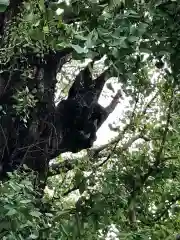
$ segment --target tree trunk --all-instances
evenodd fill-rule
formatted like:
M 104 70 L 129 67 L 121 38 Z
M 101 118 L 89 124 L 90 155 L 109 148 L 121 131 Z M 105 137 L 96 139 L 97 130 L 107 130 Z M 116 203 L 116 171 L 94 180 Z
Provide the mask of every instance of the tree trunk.
M 55 52 L 49 49 L 44 57 L 38 57 L 32 50 L 26 48 L 25 53 L 17 54 L 17 49 L 13 49 L 14 53 L 7 62 L 1 63 L 0 86 L 0 154 L 1 158 L 0 173 L 0 178 L 3 179 L 6 177 L 6 173 L 21 168 L 24 164 L 38 173 L 39 179 L 45 182 L 48 172 L 49 161 L 62 153 L 68 151 L 76 152 L 81 150 L 90 146 L 95 138 L 95 134 L 98 128 L 107 117 L 107 113 L 103 112 L 103 118 L 97 120 L 92 113 L 92 109 L 97 105 L 97 101 L 106 79 L 106 72 L 101 75 L 92 83 L 92 77 L 88 67 L 79 73 L 76 79 L 68 99 L 62 102 L 55 108 L 54 99 L 56 80 L 56 75 L 61 69 L 63 65 L 69 58 L 73 50 L 70 48 Z M 66 121 L 65 117 L 69 108 L 74 109 L 69 104 L 72 100 L 73 104 L 81 99 L 84 99 L 84 104 L 93 106 L 90 111 L 88 108 L 85 118 L 90 119 L 89 124 L 94 125 L 98 121 L 96 128 L 91 129 L 90 135 L 91 137 L 89 145 L 83 145 L 82 138 L 78 143 L 76 135 L 78 131 L 72 124 L 71 131 L 61 123 Z M 0 47 L 5 49 L 11 45 L 7 45 L 9 24 L 16 19 L 23 1 L 12 0 L 6 11 L 0 14 L 0 32 L 1 38 Z M 30 94 L 36 104 L 32 106 L 24 106 L 26 110 L 23 112 L 22 102 L 19 102 L 20 97 Z M 83 91 L 80 91 L 81 83 L 83 84 Z M 87 95 L 90 89 L 91 96 Z M 102 111 L 98 105 L 98 111 Z M 81 96 L 79 97 L 78 93 L 81 92 Z M 69 134 L 64 136 L 64 132 Z M 20 110 L 17 106 L 21 106 Z M 81 128 L 81 133 L 84 131 Z M 24 61 L 21 59 L 27 59 Z

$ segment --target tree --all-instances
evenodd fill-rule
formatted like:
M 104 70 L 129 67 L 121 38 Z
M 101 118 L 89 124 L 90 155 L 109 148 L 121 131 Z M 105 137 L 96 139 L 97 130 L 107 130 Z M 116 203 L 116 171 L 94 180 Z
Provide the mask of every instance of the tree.
M 1 48 L 1 91 L 0 95 L 1 111 L 0 139 L 2 179 L 7 171 L 17 169 L 25 163 L 30 168 L 38 172 L 40 179 L 46 185 L 53 190 L 53 195 L 47 202 L 51 205 L 38 211 L 31 184 L 27 184 L 32 195 L 30 196 L 23 178 L 18 176 L 13 182 L 9 181 L 2 186 L 1 206 L 3 210 L 2 221 L 3 236 L 10 237 L 14 234 L 20 239 L 26 239 L 33 232 L 30 238 L 51 239 L 69 239 L 73 238 L 86 239 L 105 239 L 115 225 L 118 239 L 173 239 L 179 232 L 179 175 L 180 171 L 179 158 L 179 45 L 179 26 L 180 4 L 176 1 L 91 1 L 71 1 L 70 4 L 38 1 L 12 1 L 6 3 L 8 9 L 0 14 Z M 88 119 L 87 124 L 96 124 L 98 119 L 94 119 L 93 111 L 99 95 L 106 78 L 113 76 L 119 79 L 126 97 L 130 97 L 130 103 L 121 122 L 113 129 L 117 131 L 117 136 L 107 144 L 88 150 L 86 156 L 74 159 L 61 159 L 49 166 L 49 160 L 68 150 L 77 151 L 83 149 L 78 146 L 73 150 L 69 144 L 77 130 L 89 134 L 84 125 L 82 130 L 72 120 L 70 124 L 71 130 L 69 135 L 62 135 L 70 130 L 62 125 L 65 112 L 63 107 L 68 101 L 63 101 L 56 107 L 54 103 L 54 96 L 56 81 L 56 72 L 62 70 L 62 66 L 71 58 L 80 60 L 89 58 L 93 61 L 76 76 L 73 86 L 69 91 L 68 100 L 76 100 L 77 106 L 80 101 L 87 101 L 86 95 L 90 87 L 91 108 L 86 108 L 87 104 L 81 104 L 84 108 L 78 108 L 76 119 L 81 122 L 82 116 Z M 91 83 L 91 70 L 95 61 L 106 55 L 105 65 L 107 69 Z M 116 105 L 119 95 L 116 95 L 109 107 L 104 120 Z M 16 226 L 20 220 L 24 223 L 25 215 L 29 220 L 17 230 Z M 24 206 L 26 198 L 21 193 L 27 191 L 28 214 Z M 73 200 L 69 197 L 75 192 L 79 194 L 78 199 Z M 60 16 L 54 13 L 59 8 Z M 49 196 L 45 194 L 42 203 Z M 101 126 L 102 121 L 98 122 L 97 128 Z M 12 225 L 7 224 L 12 217 Z M 36 226 L 29 224 L 34 221 Z M 16 202 L 17 192 L 19 197 Z M 94 140 L 94 129 L 92 135 Z
M 1 92 L 0 96 L 1 112 L 1 154 L 2 158 L 1 165 L 1 178 L 3 179 L 7 172 L 15 170 L 25 164 L 30 168 L 38 172 L 40 179 L 45 181 L 48 171 L 49 161 L 53 158 L 66 151 L 71 151 L 76 152 L 84 148 L 90 147 L 95 138 L 95 133 L 102 123 L 112 111 L 116 104 L 113 102 L 105 112 L 97 103 L 98 98 L 106 80 L 107 70 L 104 72 L 93 81 L 90 70 L 88 66 L 76 76 L 75 82 L 70 90 L 68 99 L 60 102 L 56 108 L 54 102 L 54 98 L 56 82 L 56 75 L 67 61 L 74 56 L 75 52 L 81 54 L 80 58 L 87 58 L 87 50 L 79 45 L 75 45 L 71 39 L 75 34 L 76 40 L 80 45 L 85 41 L 80 39 L 78 32 L 72 33 L 77 30 L 78 23 L 72 24 L 72 20 L 64 14 L 62 18 L 54 13 L 60 6 L 64 8 L 65 12 L 73 16 L 70 12 L 80 6 L 79 3 L 74 2 L 70 9 L 64 2 L 60 4 L 41 1 L 9 1 L 2 3 L 8 5 L 6 10 L 0 14 L 1 22 L 1 48 L 2 52 L 1 63 Z M 87 16 L 79 14 L 81 23 L 86 17 L 90 18 L 91 11 L 86 11 Z M 93 62 L 102 56 L 95 50 L 92 57 Z M 82 121 L 83 117 L 87 118 L 87 126 L 82 126 Z M 103 117 L 98 117 L 95 115 L 100 115 L 99 111 L 102 111 Z M 102 11 L 100 5 L 96 15 Z M 68 112 L 73 112 L 71 116 Z M 86 94 L 90 91 L 90 95 Z

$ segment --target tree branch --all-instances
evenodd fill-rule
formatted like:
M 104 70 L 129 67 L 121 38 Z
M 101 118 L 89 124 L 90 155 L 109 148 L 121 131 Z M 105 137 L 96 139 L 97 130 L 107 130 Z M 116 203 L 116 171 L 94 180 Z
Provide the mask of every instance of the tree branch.
M 121 146 L 119 151 L 121 151 L 121 153 L 127 150 L 134 142 L 140 138 L 141 138 L 141 134 L 138 134 L 134 136 L 130 139 L 124 144 Z M 97 166 L 100 167 L 104 165 L 109 159 L 111 156 L 111 154 L 109 154 L 107 158 L 101 163 Z M 117 146 L 119 141 L 118 141 L 113 144 L 115 144 L 113 148 L 113 151 L 110 152 L 112 153 L 116 148 Z
M 135 136 L 122 146 L 122 152 L 126 150 L 130 147 L 132 143 L 138 139 L 140 135 L 137 135 Z M 110 158 L 113 152 L 117 145 L 117 143 L 116 143 L 111 152 L 112 153 L 109 153 L 107 157 L 104 161 L 99 164 L 98 163 L 95 167 L 96 171 L 106 163 Z M 66 196 L 70 193 L 74 191 L 79 189 L 79 185 L 80 186 L 82 182 L 81 181 L 78 185 L 74 186 L 63 194 L 65 196 Z M 64 167 L 63 165 L 59 164 L 60 169 L 57 171 L 55 172 L 58 174 L 62 171 L 63 171 L 61 167 L 63 166 Z M 73 169 L 71 167 L 73 167 L 76 165 L 74 163 L 74 166 L 72 165 L 70 165 L 70 168 L 69 170 Z M 90 179 L 91 175 L 90 173 L 90 176 L 87 177 L 86 180 L 89 179 Z M 63 162 L 64 163 L 67 161 Z M 50 174 L 49 176 L 51 176 Z M 83 162 L 83 159 L 82 160 Z M 71 164 L 71 161 L 70 162 Z M 66 172 L 66 169 L 65 170 Z
M 162 159 L 161 158 L 162 152 L 164 148 L 164 143 L 165 145 L 166 137 L 168 132 L 171 116 L 171 108 L 173 100 L 173 97 L 174 91 L 172 90 L 171 98 L 169 103 L 167 117 L 165 129 L 162 138 L 160 148 L 156 155 L 154 164 L 151 167 L 150 165 L 148 171 L 144 175 L 140 176 L 140 184 L 138 180 L 136 185 L 136 178 L 135 181 L 135 185 L 134 185 L 128 201 L 128 205 L 131 206 L 131 203 L 135 201 L 136 196 L 138 195 L 145 183 L 149 176 L 155 171 L 157 171 L 157 168 L 161 162 Z

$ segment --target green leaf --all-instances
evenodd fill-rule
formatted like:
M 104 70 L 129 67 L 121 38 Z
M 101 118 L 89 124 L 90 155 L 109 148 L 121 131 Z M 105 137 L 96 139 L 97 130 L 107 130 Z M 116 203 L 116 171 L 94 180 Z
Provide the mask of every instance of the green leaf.
M 31 31 L 30 35 L 33 40 L 44 40 L 45 34 L 44 36 L 44 32 L 43 32 L 38 29 L 33 29 L 35 30 Z
M 42 12 L 45 12 L 45 7 L 44 0 L 39 0 L 39 7 Z
M 90 49 L 91 48 L 95 45 L 96 45 L 96 41 L 98 40 L 98 35 L 96 31 L 92 31 L 94 32 L 90 32 L 87 38 L 86 44 L 85 42 L 86 47 Z
M 140 52 L 151 54 L 153 52 L 149 49 L 145 48 L 140 48 Z
M 88 39 L 82 35 L 78 34 L 77 34 L 73 37 L 79 40 L 86 41 Z
M 1 222 L 0 223 L 0 232 L 4 229 L 8 230 L 9 229 L 11 228 L 11 223 L 8 221 L 3 221 Z
M 10 2 L 10 0 L 0 0 L 0 5 L 3 5 L 8 6 Z
M 66 225 L 61 224 L 61 228 L 63 233 L 65 234 L 63 235 L 69 236 L 69 227 L 70 226 Z
M 9 7 L 10 1 L 8 0 L 0 0 L 0 12 L 5 12 L 7 7 L 8 5 Z
M 109 3 L 110 1 L 110 6 L 115 8 L 116 7 L 121 6 L 121 4 L 125 1 L 123 0 L 110 0 Z
M 47 34 L 48 32 L 49 34 L 49 27 L 48 26 L 44 26 L 43 28 L 43 32 Z
M 30 214 L 32 216 L 38 218 L 42 215 L 40 212 L 36 211 L 31 211 Z
M 139 35 L 143 35 L 145 33 L 148 26 L 148 24 L 144 23 L 140 23 L 138 27 L 138 29 Z
M 25 20 L 31 22 L 35 16 L 32 11 L 30 14 L 29 12 L 29 14 L 25 16 Z
M 3 5 L 0 4 L 0 12 L 5 12 L 6 10 L 7 6 Z
M 75 181 L 76 185 L 79 185 L 82 181 L 84 177 L 84 175 L 82 171 L 78 170 L 75 175 Z
M 78 45 L 71 44 L 71 47 L 74 48 L 75 51 L 80 54 L 83 53 L 87 53 L 88 51 L 89 50 Z
M 102 28 L 98 28 L 97 30 L 100 35 L 102 35 L 102 37 L 110 37 L 112 33 L 113 32 L 111 32 L 107 29 Z
M 7 212 L 6 216 L 12 216 L 18 213 L 17 212 L 15 209 L 11 209 Z
M 128 46 L 126 42 L 126 37 L 121 37 L 119 40 L 119 46 L 122 48 L 128 48 Z
M 36 239 L 40 236 L 33 234 L 31 234 L 29 237 L 29 239 Z
M 133 42 L 131 43 L 135 42 L 138 42 L 139 41 L 139 37 L 134 36 L 130 36 L 129 38 L 128 36 L 128 41 Z
M 65 216 L 68 216 L 69 212 L 69 210 L 65 210 L 57 213 L 59 214 L 57 215 L 53 218 L 53 221 L 55 221 L 59 220 L 63 218 L 65 218 Z
M 46 213 L 44 214 L 48 217 L 53 217 L 53 214 L 51 213 Z
M 31 200 L 21 200 L 20 203 L 25 204 L 31 203 Z

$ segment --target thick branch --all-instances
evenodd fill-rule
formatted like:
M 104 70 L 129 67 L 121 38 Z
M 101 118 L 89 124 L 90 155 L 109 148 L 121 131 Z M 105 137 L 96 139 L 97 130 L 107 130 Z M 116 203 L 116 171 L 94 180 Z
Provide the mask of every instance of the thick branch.
M 134 136 L 130 139 L 124 144 L 120 148 L 121 153 L 127 150 L 134 142 L 140 138 L 141 138 L 141 134 L 138 134 Z M 111 151 L 111 152 L 108 156 L 103 162 L 98 165 L 99 167 L 104 165 L 109 159 L 110 158 L 112 153 L 113 153 L 117 146 L 119 141 L 118 141 L 114 143 L 113 151 Z
M 119 98 L 122 97 L 122 93 L 121 90 L 119 90 L 114 97 L 110 104 L 105 108 L 105 113 L 107 114 L 103 117 L 103 121 L 101 121 L 98 125 L 98 130 L 102 125 L 105 121 L 106 121 L 108 117 L 115 109 L 119 102 Z
M 49 177 L 60 173 L 62 172 L 65 173 L 70 170 L 72 170 L 75 166 L 76 165 L 74 161 L 69 159 L 69 160 L 64 161 L 63 163 L 55 164 L 52 165 L 53 170 L 55 170 L 56 171 L 52 172 L 49 173 Z M 135 135 L 137 136 L 132 137 L 129 141 L 122 146 L 122 151 L 124 151 L 128 149 L 132 144 L 132 143 L 138 139 L 140 135 Z M 96 165 L 96 172 L 101 167 L 108 161 L 111 156 L 112 152 L 113 154 L 113 149 L 111 153 L 111 154 L 109 154 L 105 160 L 101 163 Z M 64 195 L 65 196 L 74 191 L 78 189 L 82 183 L 81 181 L 77 187 L 77 185 L 72 187 L 72 188 L 65 192 Z M 90 176 L 88 176 L 86 180 L 91 178 L 91 174 Z M 82 158 L 82 161 L 84 161 L 84 158 Z M 116 147 L 115 145 L 114 149 Z
M 137 101 L 136 101 L 130 118 L 130 122 L 126 125 L 120 134 L 108 143 L 95 148 L 91 149 L 91 154 L 94 155 L 94 154 L 96 155 L 101 151 L 122 140 L 124 136 L 124 134 L 127 130 L 132 124 L 134 119 L 135 112 L 137 104 Z M 155 99 L 156 99 L 158 92 L 150 99 L 150 100 L 146 105 L 144 108 L 142 112 L 142 115 L 145 115 L 147 110 Z M 115 108 L 118 102 L 117 100 L 118 96 L 115 96 L 115 97 L 112 102 L 107 108 L 110 112 L 111 106 L 113 110 L 113 105 L 114 107 Z M 145 141 L 149 141 L 150 140 L 147 136 L 143 135 L 141 135 L 141 139 L 142 137 Z M 120 92 L 119 94 L 121 94 Z

